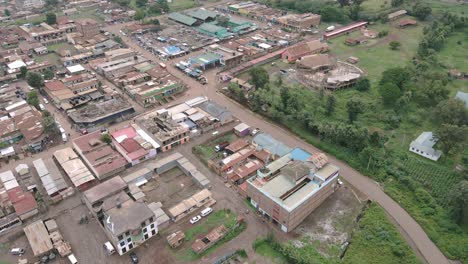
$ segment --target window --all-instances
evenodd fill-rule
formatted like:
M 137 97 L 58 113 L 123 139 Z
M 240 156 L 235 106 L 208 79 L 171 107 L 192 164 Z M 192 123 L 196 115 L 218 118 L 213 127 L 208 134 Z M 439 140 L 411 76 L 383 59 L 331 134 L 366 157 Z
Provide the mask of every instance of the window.
M 129 242 L 129 244 L 132 240 L 130 236 L 128 239 L 127 237 L 127 242 Z
M 152 216 L 149 220 L 149 222 L 154 222 L 154 218 Z
M 143 228 L 143 233 L 146 233 L 147 232 L 147 228 L 145 228 L 147 227 Z
M 154 229 L 155 225 L 153 222 L 150 226 L 153 230 Z
M 154 230 L 153 229 L 151 233 L 153 234 L 151 235 L 156 235 L 156 231 Z
M 133 247 L 133 243 L 131 243 L 128 245 L 129 249 L 132 249 Z
M 119 235 L 118 238 L 118 240 L 122 240 L 123 239 L 123 235 Z
M 146 226 L 146 223 L 144 222 L 142 222 L 141 225 L 142 228 Z
M 125 246 L 125 241 L 121 241 L 123 242 L 120 242 L 120 246 L 123 247 Z
M 147 240 L 149 237 L 149 235 L 147 234 L 144 235 L 145 240 Z
M 127 251 L 128 250 L 124 247 L 123 249 L 122 247 L 122 253 L 126 253 Z
M 124 234 L 127 236 L 131 235 L 130 234 L 130 232 L 128 231 Z

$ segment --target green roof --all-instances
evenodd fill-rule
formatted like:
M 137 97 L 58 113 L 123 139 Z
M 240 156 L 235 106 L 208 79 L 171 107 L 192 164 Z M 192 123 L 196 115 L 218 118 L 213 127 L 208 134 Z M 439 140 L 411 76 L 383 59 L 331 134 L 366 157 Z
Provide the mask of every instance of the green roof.
M 230 17 L 229 22 L 227 22 L 233 26 L 248 25 L 252 25 L 252 23 L 248 21 L 244 20 L 234 17 Z
M 216 18 L 217 14 L 217 13 L 204 9 L 200 9 L 196 10 L 188 11 L 187 14 L 188 15 L 194 18 L 205 21 L 206 20 L 209 18 L 213 18 L 212 19 Z
M 217 26 L 213 24 L 212 24 L 205 23 L 201 25 L 200 24 L 199 29 L 210 33 L 215 34 L 218 32 L 222 32 L 227 30 L 223 27 Z
M 172 13 L 170 14 L 169 15 L 169 19 L 173 20 L 180 23 L 184 24 L 188 26 L 190 26 L 194 25 L 197 21 L 197 20 L 193 18 L 180 13 Z

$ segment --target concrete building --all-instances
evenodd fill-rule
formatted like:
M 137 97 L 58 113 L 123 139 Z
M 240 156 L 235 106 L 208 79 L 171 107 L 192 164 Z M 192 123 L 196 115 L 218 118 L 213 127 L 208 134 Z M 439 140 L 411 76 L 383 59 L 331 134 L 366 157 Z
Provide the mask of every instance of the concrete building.
M 44 161 L 42 158 L 33 161 L 33 165 L 35 168 L 37 173 L 41 180 L 42 184 L 45 189 L 47 194 L 54 200 L 61 199 L 63 195 L 62 192 L 68 188 L 68 185 L 60 172 L 51 158 L 46 158 Z
M 159 232 L 154 212 L 144 203 L 135 201 L 126 193 L 128 189 L 126 184 L 121 177 L 117 176 L 96 186 L 83 193 L 84 200 L 91 213 L 96 217 L 101 225 L 106 235 L 114 246 L 119 255 L 122 255 L 144 243 Z
M 178 204 L 168 209 L 168 214 L 174 222 L 177 222 L 194 211 L 204 206 L 208 207 L 212 205 L 216 202 L 212 197 L 211 192 L 206 189 L 203 189 L 192 196 L 184 200 Z
M 100 24 L 94 20 L 89 18 L 82 18 L 84 19 L 79 19 L 75 21 L 76 26 L 78 31 L 79 32 L 86 38 L 91 38 L 99 34 L 100 32 Z
M 320 153 L 312 155 L 301 149 L 297 148 L 284 156 L 272 162 L 261 169 L 257 170 L 256 175 L 247 180 L 247 195 L 252 205 L 262 214 L 274 223 L 284 232 L 290 232 L 296 227 L 328 197 L 334 192 L 337 187 L 337 181 L 339 174 L 339 168 L 329 163 L 325 155 Z
M 43 22 L 38 26 L 29 27 L 27 26 L 20 26 L 21 29 L 28 34 L 28 40 L 32 42 L 38 42 L 44 45 L 50 45 L 60 43 L 66 41 L 66 32 L 64 29 L 56 28 L 47 24 Z
M 224 66 L 224 69 L 230 69 L 237 66 L 241 63 L 243 57 L 243 53 L 232 50 L 228 48 L 226 48 L 217 44 L 214 44 L 205 49 L 205 52 L 215 54 L 220 58 L 219 61 L 222 66 Z
M 84 135 L 73 140 L 73 148 L 82 158 L 88 167 L 99 180 L 102 180 L 118 173 L 124 170 L 129 162 L 110 144 L 105 143 L 101 140 L 102 135 L 100 131 L 95 131 L 95 132 Z
M 409 150 L 414 153 L 429 159 L 436 161 L 439 159 L 442 154 L 442 152 L 433 148 L 437 141 L 432 132 L 424 132 L 419 135 L 417 139 L 411 142 Z
M 281 55 L 282 59 L 286 60 L 289 62 L 294 62 L 304 56 L 315 54 L 323 53 L 328 51 L 328 47 L 327 43 L 322 42 L 319 40 L 311 40 L 313 41 L 299 43 L 286 49 Z
M 280 17 L 276 19 L 276 22 L 282 26 L 296 31 L 307 30 L 314 26 L 318 26 L 320 23 L 321 16 L 316 14 L 308 13 L 304 13 L 306 14 L 290 14 L 283 16 Z

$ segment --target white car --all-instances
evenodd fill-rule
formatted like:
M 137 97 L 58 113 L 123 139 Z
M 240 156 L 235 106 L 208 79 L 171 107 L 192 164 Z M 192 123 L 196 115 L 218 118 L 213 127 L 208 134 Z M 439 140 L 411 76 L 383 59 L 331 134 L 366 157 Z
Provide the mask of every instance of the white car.
M 200 220 L 201 218 L 201 216 L 199 215 L 196 216 L 190 219 L 190 223 L 193 224 L 194 224 Z
M 251 132 L 252 137 L 253 136 L 254 136 L 259 133 L 260 129 L 259 128 L 257 128 L 255 129 Z
M 47 104 L 50 102 L 45 98 L 43 98 L 44 103 Z

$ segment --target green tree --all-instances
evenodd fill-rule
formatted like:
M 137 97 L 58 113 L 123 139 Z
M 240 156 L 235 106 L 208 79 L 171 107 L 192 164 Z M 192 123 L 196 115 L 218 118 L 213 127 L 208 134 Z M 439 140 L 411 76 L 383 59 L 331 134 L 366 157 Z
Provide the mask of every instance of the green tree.
M 20 69 L 20 73 L 18 77 L 22 79 L 26 78 L 28 70 L 26 66 L 21 66 Z
M 46 14 L 46 23 L 50 25 L 52 25 L 56 24 L 57 20 L 57 17 L 55 13 L 50 12 Z
M 147 6 L 148 0 L 136 0 L 135 2 L 136 6 L 141 8 L 145 6 L 146 4 Z
M 157 19 L 152 19 L 151 22 L 154 26 L 155 25 L 159 26 L 160 25 L 160 21 Z
M 355 85 L 356 90 L 361 91 L 361 92 L 368 91 L 370 88 L 370 82 L 368 78 L 362 78 L 358 80 Z
M 156 4 L 151 5 L 148 10 L 149 13 L 154 14 L 160 14 L 161 12 L 161 8 L 159 4 L 158 3 L 154 3 Z
M 457 223 L 460 225 L 464 225 L 468 224 L 468 180 L 463 180 L 453 188 L 455 189 L 449 193 L 449 200 L 453 210 L 452 214 L 455 221 Z
M 404 0 L 392 0 L 391 2 L 391 6 L 393 7 L 397 7 L 400 6 L 404 3 Z
M 269 76 L 267 71 L 262 67 L 253 67 L 249 72 L 252 84 L 256 87 L 254 88 L 264 88 L 269 82 Z
M 122 38 L 119 36 L 114 36 L 113 39 L 114 41 L 122 45 L 124 43 Z
M 46 3 L 46 7 L 52 8 L 56 8 L 58 5 L 58 0 L 47 0 L 45 1 Z
M 335 110 L 336 103 L 336 99 L 333 95 L 329 95 L 328 97 L 327 95 L 326 111 L 326 115 L 329 116 L 333 114 Z
M 230 95 L 238 101 L 242 103 L 245 103 L 246 99 L 244 92 L 239 86 L 237 83 L 230 83 L 228 86 L 228 90 L 230 93 Z
M 45 133 L 51 135 L 56 135 L 60 132 L 56 124 L 54 117 L 49 113 L 49 114 L 44 114 L 42 119 L 42 123 L 44 130 Z M 44 113 L 47 112 L 46 110 Z
M 409 81 L 411 76 L 410 75 L 409 71 L 405 68 L 399 67 L 394 67 L 396 68 L 391 68 L 384 71 L 382 74 L 381 80 L 380 80 L 379 84 L 382 85 L 386 83 L 392 83 L 396 85 L 401 89 L 403 89 L 404 85 L 405 84 Z
M 433 114 L 434 121 L 439 125 L 444 124 L 449 124 L 459 126 L 468 125 L 468 111 L 465 107 L 464 103 L 460 100 L 456 99 L 450 99 L 440 102 L 435 108 Z
M 6 9 L 4 11 L 4 15 L 8 17 L 12 15 L 11 14 L 10 10 Z
M 41 75 L 37 73 L 29 72 L 28 71 L 27 78 L 27 83 L 31 86 L 35 88 L 39 88 L 43 86 L 43 79 Z
M 145 12 L 141 10 L 137 10 L 134 16 L 134 19 L 137 20 L 142 20 L 146 16 Z
M 421 20 L 425 20 L 432 14 L 432 10 L 430 6 L 428 4 L 420 2 L 418 2 L 413 6 L 411 14 Z
M 349 17 L 353 20 L 359 20 L 360 16 L 360 11 L 361 13 L 362 7 L 358 4 L 354 4 L 349 7 Z
M 37 108 L 39 107 L 39 100 L 38 96 L 37 91 L 32 91 L 27 94 L 27 103 Z
M 111 136 L 107 133 L 103 133 L 105 134 L 102 134 L 100 138 L 102 142 L 107 143 L 105 144 L 110 144 L 112 141 Z
M 348 19 L 344 11 L 344 10 L 334 6 L 328 5 L 321 9 L 320 13 L 322 17 L 320 18 L 325 22 L 332 22 L 345 23 L 349 20 Z
M 463 150 L 466 145 L 467 141 L 468 133 L 468 126 L 458 126 L 450 124 L 442 124 L 435 129 L 435 133 L 434 137 L 438 140 L 438 145 L 440 144 L 442 150 L 446 153 L 450 153 L 451 151 L 456 152 L 460 150 Z
M 222 27 L 227 27 L 230 19 L 229 18 L 229 17 L 223 15 L 219 15 L 221 16 L 218 16 L 216 20 L 217 20 L 218 25 Z
M 161 8 L 164 12 L 169 12 L 170 8 L 168 4 L 167 0 L 158 0 L 158 3 Z
M 347 102 L 346 107 L 347 109 L 349 122 L 352 123 L 357 120 L 358 115 L 364 111 L 364 106 L 362 102 L 358 99 L 352 99 Z
M 291 97 L 291 95 L 288 87 L 284 86 L 280 88 L 280 95 L 282 106 L 283 112 L 285 112 L 284 109 L 285 111 L 288 107 L 288 103 Z
M 53 79 L 55 75 L 53 71 L 49 70 L 45 70 L 43 73 L 44 77 L 45 80 L 49 80 Z
M 396 41 L 391 41 L 389 44 L 390 49 L 393 50 L 398 50 L 400 48 L 401 44 L 400 42 Z
M 379 86 L 379 92 L 382 98 L 385 105 L 390 106 L 395 105 L 396 101 L 400 98 L 402 94 L 400 88 L 396 85 L 393 83 L 386 83 L 384 84 Z

